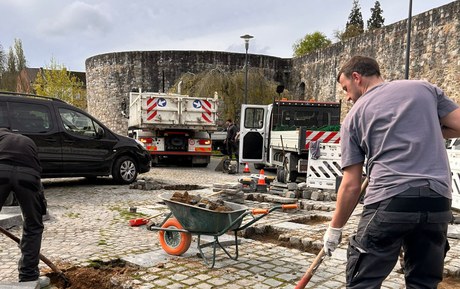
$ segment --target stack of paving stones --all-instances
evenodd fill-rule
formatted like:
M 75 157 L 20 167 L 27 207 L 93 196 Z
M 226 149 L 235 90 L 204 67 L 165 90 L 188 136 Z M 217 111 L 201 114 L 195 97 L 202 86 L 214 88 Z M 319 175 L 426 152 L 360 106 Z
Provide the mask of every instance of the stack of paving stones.
M 163 188 L 164 184 L 161 184 L 161 183 L 150 178 L 141 178 L 139 179 L 138 179 L 130 185 L 129 189 L 148 190 L 159 190 Z
M 213 191 L 216 192 L 220 191 L 223 193 L 221 193 L 216 197 L 221 200 L 240 204 L 244 203 L 245 198 L 243 190 L 242 191 L 243 185 L 240 183 L 233 183 L 227 182 L 229 183 L 219 183 L 213 184 Z

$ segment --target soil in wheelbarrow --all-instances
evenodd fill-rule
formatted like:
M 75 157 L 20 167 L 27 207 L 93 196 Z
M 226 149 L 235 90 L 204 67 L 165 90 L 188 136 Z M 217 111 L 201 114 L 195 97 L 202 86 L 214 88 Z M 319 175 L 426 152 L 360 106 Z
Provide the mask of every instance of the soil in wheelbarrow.
M 195 195 L 191 195 L 186 191 L 184 192 L 175 192 L 170 199 L 172 201 L 183 203 L 204 208 L 214 211 L 221 212 L 227 212 L 232 211 L 232 208 L 225 206 L 224 202 L 220 200 L 212 201 L 208 199 L 204 198 L 199 197 L 201 196 Z
M 56 288 L 61 289 L 65 288 L 70 289 L 86 289 L 91 288 L 106 289 L 131 288 L 129 285 L 138 269 L 137 267 L 128 264 L 120 259 L 116 259 L 108 262 L 94 261 L 88 266 L 84 267 L 77 267 L 64 264 L 59 264 L 58 267 L 63 271 L 64 275 L 70 282 L 70 286 L 65 287 L 64 281 L 57 273 L 51 272 L 46 274 L 50 279 L 52 288 Z

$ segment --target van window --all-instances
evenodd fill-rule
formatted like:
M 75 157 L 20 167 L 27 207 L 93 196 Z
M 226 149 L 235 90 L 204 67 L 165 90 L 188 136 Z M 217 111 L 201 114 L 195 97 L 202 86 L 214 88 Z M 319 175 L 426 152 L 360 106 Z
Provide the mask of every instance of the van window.
M 256 108 L 250 107 L 245 109 L 245 120 L 244 127 L 250 129 L 258 129 L 263 128 L 264 110 L 263 108 Z
M 60 107 L 59 112 L 63 126 L 68 133 L 89 137 L 96 137 L 97 130 L 100 126 L 89 117 L 79 112 L 73 110 L 61 108 Z
M 52 129 L 51 114 L 49 109 L 46 105 L 11 102 L 9 104 L 10 109 L 11 123 L 11 130 L 16 131 L 23 133 L 42 133 L 50 131 Z

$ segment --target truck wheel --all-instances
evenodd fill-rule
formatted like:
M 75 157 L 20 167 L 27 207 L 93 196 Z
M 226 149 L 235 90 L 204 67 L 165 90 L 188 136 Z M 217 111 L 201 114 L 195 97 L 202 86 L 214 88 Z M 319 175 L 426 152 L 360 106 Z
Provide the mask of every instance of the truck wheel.
M 117 183 L 125 184 L 129 184 L 135 181 L 137 177 L 138 171 L 135 161 L 130 157 L 128 156 L 122 156 L 115 161 L 112 172 L 112 176 Z
M 277 181 L 283 183 L 287 182 L 286 181 L 285 176 L 285 172 L 284 168 L 280 167 L 277 167 L 277 172 L 276 177 L 277 175 Z
M 286 170 L 285 173 L 285 178 L 286 182 L 296 182 L 297 176 L 298 176 L 298 172 L 294 171 L 290 171 Z
M 254 167 L 256 170 L 260 170 L 265 168 L 265 165 L 262 163 L 254 163 Z

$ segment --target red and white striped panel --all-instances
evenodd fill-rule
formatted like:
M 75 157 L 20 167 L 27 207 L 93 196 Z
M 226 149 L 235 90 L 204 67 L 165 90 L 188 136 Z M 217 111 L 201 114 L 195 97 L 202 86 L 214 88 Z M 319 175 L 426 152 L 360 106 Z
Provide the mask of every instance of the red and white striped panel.
M 306 138 L 305 149 L 307 149 L 308 150 L 312 141 L 316 141 L 320 140 L 323 143 L 331 143 L 338 144 L 340 141 L 340 132 L 336 131 L 331 131 L 333 132 L 327 131 L 313 131 L 307 130 L 306 133 Z
M 147 120 L 151 120 L 156 116 L 158 112 L 156 109 L 158 102 L 157 103 L 157 98 L 151 98 L 147 99 Z
M 202 114 L 202 117 L 206 122 L 211 123 L 212 123 L 212 111 L 211 113 L 212 106 L 211 102 L 210 102 L 207 100 L 201 100 L 201 104 L 204 111 Z

